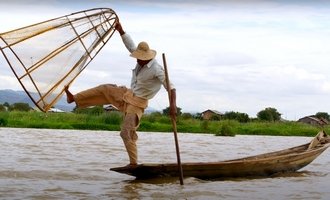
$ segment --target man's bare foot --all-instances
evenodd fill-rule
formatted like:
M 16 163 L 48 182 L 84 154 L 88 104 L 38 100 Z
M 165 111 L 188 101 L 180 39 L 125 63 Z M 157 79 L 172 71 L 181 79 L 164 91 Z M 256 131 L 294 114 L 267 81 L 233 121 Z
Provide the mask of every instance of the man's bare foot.
M 67 84 L 65 87 L 64 85 L 64 90 L 67 96 L 67 103 L 69 103 L 69 104 L 73 102 L 74 102 L 74 98 L 71 92 L 68 90 L 69 86 Z
M 131 163 L 127 165 L 124 167 L 131 168 L 137 168 L 138 166 L 138 164 L 135 164 Z

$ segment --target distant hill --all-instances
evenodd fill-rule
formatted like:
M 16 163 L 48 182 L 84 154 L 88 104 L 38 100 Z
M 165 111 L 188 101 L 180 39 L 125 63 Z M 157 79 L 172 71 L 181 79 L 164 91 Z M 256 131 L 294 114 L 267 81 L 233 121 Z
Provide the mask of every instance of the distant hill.
M 16 91 L 8 89 L 4 89 L 6 90 L 0 90 L 0 104 L 7 102 L 10 104 L 19 103 L 28 103 L 32 108 L 36 107 L 27 94 L 23 91 Z M 75 106 L 74 104 L 69 104 L 66 102 L 66 98 L 64 95 L 57 103 L 54 107 L 55 107 L 61 110 L 69 112 L 73 110 Z M 148 107 L 145 111 L 146 114 L 153 112 L 156 112 L 157 110 L 151 107 Z
M 4 90 L 0 90 L 0 104 L 7 102 L 10 104 L 19 103 L 28 103 L 32 108 L 36 107 L 27 94 L 23 91 L 16 91 L 8 89 Z M 57 103 L 55 106 L 57 108 L 67 112 L 72 111 L 75 106 L 74 104 L 67 104 L 66 99 L 65 97 L 62 97 Z

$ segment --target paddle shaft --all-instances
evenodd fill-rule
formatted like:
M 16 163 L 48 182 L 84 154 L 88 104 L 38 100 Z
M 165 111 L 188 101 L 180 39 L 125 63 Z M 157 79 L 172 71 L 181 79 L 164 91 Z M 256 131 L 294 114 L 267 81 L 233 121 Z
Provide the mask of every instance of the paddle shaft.
M 177 157 L 178 168 L 180 177 L 180 184 L 183 185 L 183 173 L 180 156 L 179 146 L 177 134 L 176 119 L 171 115 L 170 114 L 171 118 L 174 135 L 175 140 L 175 144 Z M 162 54 L 164 68 L 165 72 L 166 84 L 169 100 L 170 108 L 171 111 L 171 94 L 169 78 L 167 67 L 166 59 L 165 57 L 165 53 Z

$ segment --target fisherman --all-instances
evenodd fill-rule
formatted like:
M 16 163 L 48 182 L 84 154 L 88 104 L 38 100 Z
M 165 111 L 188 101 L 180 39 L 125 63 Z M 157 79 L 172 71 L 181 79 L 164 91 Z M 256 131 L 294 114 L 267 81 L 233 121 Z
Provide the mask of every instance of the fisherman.
M 170 88 L 167 88 L 166 83 L 166 79 L 163 67 L 157 63 L 155 58 L 156 54 L 156 51 L 149 48 L 149 45 L 145 42 L 140 42 L 136 48 L 135 44 L 131 38 L 123 29 L 120 22 L 116 22 L 115 28 L 119 33 L 125 46 L 131 54 L 130 56 L 137 59 L 137 64 L 133 70 L 130 89 L 123 86 L 119 86 L 112 84 L 104 84 L 78 93 L 74 95 L 69 91 L 68 86 L 64 87 L 67 97 L 67 102 L 70 103 L 75 102 L 77 107 L 81 108 L 98 105 L 112 104 L 124 113 L 124 117 L 120 133 L 127 151 L 129 159 L 129 167 L 135 167 L 138 163 L 138 158 L 136 142 L 138 138 L 136 131 L 139 126 L 144 110 L 148 105 L 148 101 L 155 96 L 163 85 L 165 89 L 170 90 L 171 95 L 170 104 L 170 116 L 175 119 L 177 111 L 176 102 L 176 91 L 173 84 L 170 83 Z

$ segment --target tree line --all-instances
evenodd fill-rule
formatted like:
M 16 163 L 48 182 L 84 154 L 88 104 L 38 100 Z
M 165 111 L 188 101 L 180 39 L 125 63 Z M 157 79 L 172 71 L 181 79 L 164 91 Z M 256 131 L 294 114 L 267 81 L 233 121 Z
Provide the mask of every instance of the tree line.
M 21 102 L 10 104 L 7 102 L 3 103 L 5 104 L 0 104 L 0 112 L 3 111 L 28 111 L 32 110 L 32 109 L 28 103 L 23 103 Z
M 281 120 L 281 113 L 275 108 L 269 107 L 262 110 L 257 113 L 257 119 L 250 118 L 248 114 L 239 112 L 231 111 L 226 112 L 222 115 L 213 115 L 210 119 L 214 121 L 225 120 L 235 120 L 242 123 L 246 123 L 255 120 L 274 122 Z M 7 111 L 28 111 L 32 110 L 28 103 L 24 103 L 20 102 L 12 104 L 5 102 L 4 104 L 0 104 L 0 112 Z M 95 107 L 80 109 L 82 108 L 76 108 L 72 111 L 75 113 L 82 113 L 87 114 L 98 115 L 104 113 L 105 111 L 102 106 L 93 106 Z M 190 114 L 192 113 L 183 113 L 181 108 L 177 106 L 177 113 L 178 117 L 185 119 L 193 118 L 198 119 L 202 119 L 202 113 Z M 325 119 L 329 121 L 330 119 L 330 115 L 326 112 L 317 112 L 314 116 L 320 119 Z M 169 115 L 170 108 L 168 107 L 159 112 L 155 112 L 161 115 Z

